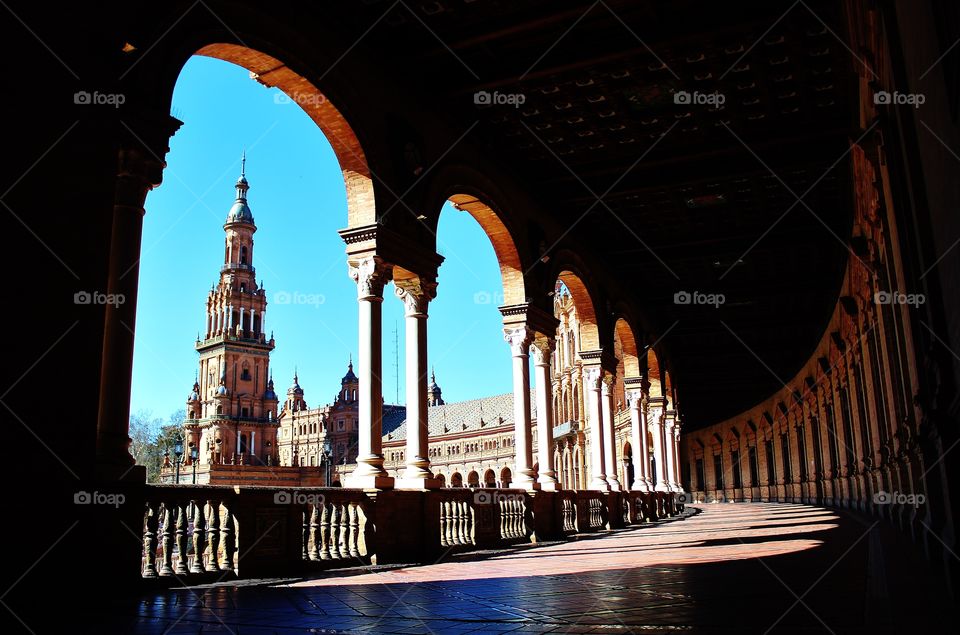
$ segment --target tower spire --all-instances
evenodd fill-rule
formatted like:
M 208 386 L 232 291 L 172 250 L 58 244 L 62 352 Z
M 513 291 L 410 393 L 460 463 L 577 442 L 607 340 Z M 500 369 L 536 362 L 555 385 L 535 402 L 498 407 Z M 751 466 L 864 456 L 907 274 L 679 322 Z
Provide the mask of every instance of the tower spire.
M 242 152 L 241 165 L 241 178 L 245 178 L 245 148 Z

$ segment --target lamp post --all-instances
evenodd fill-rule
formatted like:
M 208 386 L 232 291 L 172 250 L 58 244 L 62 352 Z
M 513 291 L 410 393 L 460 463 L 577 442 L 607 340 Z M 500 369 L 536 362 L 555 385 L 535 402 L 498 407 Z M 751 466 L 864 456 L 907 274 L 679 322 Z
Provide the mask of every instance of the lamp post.
M 190 443 L 190 456 L 192 467 L 192 484 L 196 485 L 196 477 L 197 463 L 199 456 L 199 450 L 194 443 Z
M 272 456 L 272 442 L 268 440 L 264 444 L 266 449 L 267 455 L 267 465 L 271 467 L 273 463 Z
M 323 459 L 325 470 L 325 479 L 324 484 L 327 488 L 331 486 L 332 466 L 331 460 L 332 456 L 332 443 L 329 437 L 326 437 L 323 442 Z
M 180 485 L 180 465 L 184 452 L 183 437 L 178 435 L 176 439 L 174 447 L 175 461 L 175 484 Z

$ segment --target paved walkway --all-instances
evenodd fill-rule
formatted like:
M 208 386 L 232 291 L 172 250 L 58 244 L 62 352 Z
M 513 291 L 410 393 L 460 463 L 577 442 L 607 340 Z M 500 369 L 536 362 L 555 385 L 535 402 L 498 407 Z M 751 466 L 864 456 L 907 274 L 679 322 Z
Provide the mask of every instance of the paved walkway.
M 954 619 L 934 574 L 884 526 L 840 512 L 797 504 L 703 504 L 701 513 L 690 518 L 592 536 L 572 542 L 517 549 L 482 559 L 460 559 L 428 565 L 376 571 L 356 570 L 350 575 L 334 572 L 313 579 L 267 586 L 226 585 L 165 591 L 144 599 L 124 616 L 120 606 L 107 607 L 112 617 L 91 617 L 95 632 L 280 634 L 305 633 L 676 633 L 777 633 L 948 632 L 945 623 Z

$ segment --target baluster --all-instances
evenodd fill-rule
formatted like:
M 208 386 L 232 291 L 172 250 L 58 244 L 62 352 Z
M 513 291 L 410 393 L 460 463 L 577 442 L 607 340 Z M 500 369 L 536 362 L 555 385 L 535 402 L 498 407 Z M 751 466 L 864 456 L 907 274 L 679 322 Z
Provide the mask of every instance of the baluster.
M 446 503 L 444 500 L 439 503 L 440 531 L 440 540 L 442 548 L 450 545 L 447 538 L 447 527 L 448 523 Z
M 220 500 L 209 500 L 209 505 L 210 509 L 209 514 L 209 537 L 210 559 L 208 568 L 212 571 L 220 571 L 219 552 L 221 533 L 220 504 Z
M 206 536 L 204 500 L 193 501 L 194 517 L 193 542 L 194 560 L 190 570 L 193 573 L 204 573 L 205 569 L 203 560 L 205 547 L 205 542 Z
M 453 541 L 453 511 L 450 506 L 450 501 L 443 501 L 443 515 L 447 521 L 445 526 L 447 530 L 443 533 L 446 537 L 446 545 L 451 548 L 455 544 Z
M 461 537 L 462 525 L 462 520 L 460 507 L 458 499 L 451 502 L 452 519 L 453 517 L 452 528 L 453 529 L 452 536 L 453 540 L 452 541 L 453 545 L 462 545 Z
M 331 553 L 329 548 L 331 531 L 330 526 L 330 504 L 323 503 L 320 522 L 320 544 L 321 542 L 320 557 L 323 561 L 331 558 Z
M 331 507 L 331 520 L 330 547 L 330 554 L 333 559 L 339 558 L 339 551 L 338 547 L 339 543 L 340 522 L 340 511 L 338 503 L 333 503 Z
M 339 554 L 341 559 L 345 559 L 349 557 L 348 539 L 349 535 L 349 521 L 347 505 L 341 503 L 340 516 Z
M 156 557 L 159 503 L 146 503 L 144 531 L 143 537 L 144 551 L 144 567 L 142 575 L 146 578 L 156 578 L 158 575 L 156 567 Z
M 301 512 L 301 559 L 305 560 L 309 559 L 309 508 L 305 505 Z
M 236 530 L 235 521 L 233 513 L 233 504 L 225 501 L 224 504 L 225 512 L 221 532 L 223 536 L 222 542 L 224 549 L 224 563 L 222 569 L 226 571 L 235 571 Z
M 163 561 L 159 575 L 164 576 L 169 576 L 174 574 L 172 563 L 172 557 L 174 544 L 175 520 L 169 501 L 163 503 L 163 522 L 162 539 Z
M 177 519 L 175 532 L 178 555 L 177 563 L 174 570 L 177 575 L 185 575 L 190 572 L 187 566 L 188 558 L 188 530 L 187 507 L 185 504 L 178 504 L 174 509 L 174 513 Z
M 360 553 L 358 541 L 359 531 L 359 525 L 358 504 L 354 502 L 348 503 L 349 515 L 349 539 L 348 543 L 349 551 L 349 555 L 355 558 L 360 558 Z
M 310 517 L 310 535 L 311 547 L 309 553 L 309 560 L 320 560 L 320 545 L 321 541 L 319 528 L 321 511 L 322 504 L 314 503 L 311 510 Z
M 505 502 L 504 500 L 499 500 L 497 503 L 500 519 L 499 535 L 501 539 L 507 538 L 506 528 L 507 518 Z
M 476 543 L 476 527 L 475 508 L 471 505 L 468 504 L 468 511 L 467 509 L 469 526 L 468 537 L 468 544 L 475 545 Z
M 460 540 L 461 544 L 466 545 L 470 544 L 469 537 L 469 510 L 466 500 L 459 501 L 460 521 Z

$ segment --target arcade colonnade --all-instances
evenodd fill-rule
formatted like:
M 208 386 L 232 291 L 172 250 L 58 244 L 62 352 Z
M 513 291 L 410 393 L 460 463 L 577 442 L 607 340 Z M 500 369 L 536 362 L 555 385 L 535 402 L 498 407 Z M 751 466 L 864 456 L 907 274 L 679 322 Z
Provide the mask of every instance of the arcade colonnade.
M 513 361 L 514 452 L 511 474 L 513 487 L 551 491 L 562 488 L 599 490 L 680 491 L 679 449 L 680 425 L 673 392 L 661 390 L 659 378 L 646 379 L 638 373 L 616 384 L 617 359 L 608 350 L 579 350 L 579 342 L 558 352 L 557 340 L 565 341 L 566 330 L 560 327 L 560 321 L 531 302 L 501 306 L 504 338 Z M 436 277 L 441 258 L 424 250 L 419 260 L 421 274 L 358 248 L 377 228 L 364 228 L 367 238 L 352 229 L 341 232 L 347 242 L 350 273 L 358 288 L 359 339 L 358 450 L 357 467 L 344 480 L 345 487 L 432 489 L 455 484 L 432 471 L 429 457 L 427 336 L 429 302 L 437 296 Z M 398 479 L 390 476 L 385 468 L 382 447 L 382 308 L 385 287 L 391 280 L 405 307 L 407 434 L 404 452 L 405 466 Z M 579 454 L 584 445 L 586 460 L 575 468 L 568 447 L 566 463 L 561 448 L 566 442 L 553 440 L 555 431 L 565 434 L 576 428 L 577 420 L 565 418 L 579 412 L 587 428 L 574 453 Z M 618 391 L 622 402 L 628 403 L 630 457 L 619 456 L 616 428 L 617 413 L 615 398 Z M 533 355 L 536 421 L 536 455 L 534 451 L 529 357 Z M 632 483 L 622 483 L 618 477 L 626 460 L 634 466 Z M 574 385 L 576 390 L 558 390 L 554 380 L 560 376 L 566 386 Z M 558 427 L 557 410 L 565 420 Z

